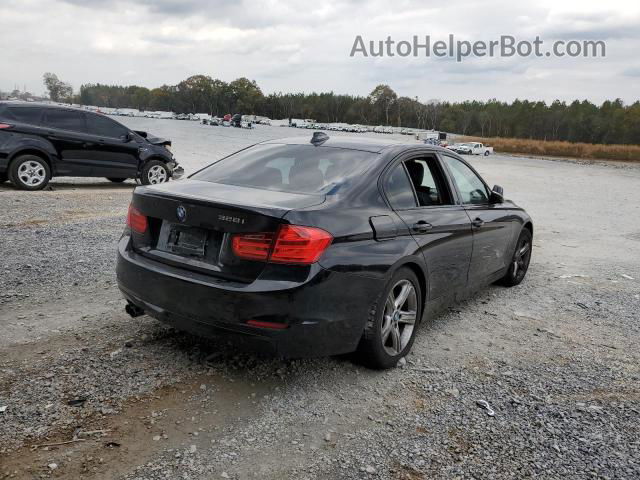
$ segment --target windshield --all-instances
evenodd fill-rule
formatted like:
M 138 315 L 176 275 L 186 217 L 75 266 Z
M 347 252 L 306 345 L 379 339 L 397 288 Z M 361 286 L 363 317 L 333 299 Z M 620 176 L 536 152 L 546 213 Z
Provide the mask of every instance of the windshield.
M 329 147 L 317 147 L 310 145 L 263 144 L 254 146 L 225 158 L 190 177 L 197 180 L 224 184 L 242 186 L 297 193 L 313 194 L 334 193 L 356 175 L 363 173 L 376 157 L 376 153 Z

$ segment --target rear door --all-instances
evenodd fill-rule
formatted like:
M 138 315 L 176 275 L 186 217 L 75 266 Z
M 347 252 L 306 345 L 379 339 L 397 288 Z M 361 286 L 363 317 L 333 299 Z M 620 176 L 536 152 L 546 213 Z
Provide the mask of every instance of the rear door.
M 133 139 L 128 139 L 129 129 L 105 116 L 92 113 L 86 113 L 87 130 L 91 138 L 87 151 L 92 170 L 91 176 L 117 178 L 134 178 L 138 170 L 138 160 L 139 144 Z
M 411 180 L 405 183 L 407 192 L 402 196 L 402 202 L 390 200 L 394 209 L 410 230 L 418 244 L 427 266 L 429 279 L 428 283 L 429 299 L 433 300 L 455 292 L 466 287 L 468 270 L 472 251 L 472 238 L 470 221 L 463 207 L 456 204 L 446 177 L 438 159 L 433 155 L 420 154 L 407 157 L 398 163 L 387 179 L 385 191 L 398 188 L 390 185 L 390 181 L 398 184 L 403 175 Z
M 503 204 L 490 204 L 490 190 L 480 176 L 465 162 L 452 156 L 444 154 L 443 161 L 457 190 L 460 200 L 470 219 L 473 231 L 473 253 L 469 270 L 469 284 L 486 283 L 496 279 L 507 265 L 510 258 L 508 250 L 512 236 L 513 221 L 508 212 L 503 208 Z
M 66 176 L 89 176 L 91 172 L 91 166 L 86 153 L 87 144 L 91 141 L 87 133 L 84 112 L 77 110 L 54 108 L 46 108 L 42 121 L 46 136 L 57 151 L 58 159 L 56 163 L 56 174 Z

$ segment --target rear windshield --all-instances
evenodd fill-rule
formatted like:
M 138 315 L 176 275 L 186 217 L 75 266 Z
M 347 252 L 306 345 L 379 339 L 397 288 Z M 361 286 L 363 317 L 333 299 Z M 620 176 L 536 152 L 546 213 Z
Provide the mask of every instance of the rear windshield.
M 311 145 L 297 145 L 265 144 L 254 146 L 239 152 L 216 163 L 195 174 L 191 178 L 209 182 L 289 192 L 312 194 L 334 193 L 340 188 L 347 184 L 350 179 L 364 172 L 373 163 L 376 153 L 330 147 L 315 147 Z

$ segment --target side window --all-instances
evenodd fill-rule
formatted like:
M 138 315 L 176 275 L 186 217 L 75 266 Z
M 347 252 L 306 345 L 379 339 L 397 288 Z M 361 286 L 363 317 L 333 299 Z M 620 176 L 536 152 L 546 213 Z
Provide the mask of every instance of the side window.
M 415 198 L 411 184 L 404 167 L 403 164 L 398 164 L 394 169 L 392 173 L 387 178 L 384 188 L 386 195 L 394 210 L 401 210 L 417 207 Z
M 44 124 L 49 127 L 53 128 L 79 132 L 86 132 L 86 128 L 83 113 L 79 111 L 75 111 L 58 109 L 46 109 Z
M 88 114 L 86 116 L 88 132 L 93 135 L 104 137 L 119 139 L 123 139 L 128 132 L 128 129 L 116 122 L 106 117 L 95 114 Z
M 451 198 L 440 166 L 435 158 L 431 157 L 415 159 L 405 162 L 406 167 L 417 195 L 420 206 L 425 206 L 448 205 L 452 204 Z
M 5 117 L 10 118 L 15 121 L 22 123 L 34 125 L 39 125 L 41 119 L 42 113 L 42 109 L 36 107 L 14 106 L 8 106 L 5 113 Z
M 475 172 L 462 162 L 452 157 L 444 156 L 444 159 L 450 171 L 454 181 L 462 198 L 461 199 L 464 204 L 487 204 L 489 201 L 489 193 L 485 185 Z

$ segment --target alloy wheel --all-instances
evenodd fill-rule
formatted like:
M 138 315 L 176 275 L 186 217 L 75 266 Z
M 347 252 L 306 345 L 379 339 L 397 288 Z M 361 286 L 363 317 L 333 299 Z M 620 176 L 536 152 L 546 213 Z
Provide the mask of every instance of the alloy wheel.
M 513 273 L 513 277 L 518 280 L 525 275 L 528 267 L 531 254 L 531 245 L 527 238 L 523 238 L 519 243 L 515 253 L 512 265 Z
M 42 184 L 46 179 L 46 171 L 44 166 L 39 162 L 32 160 L 28 160 L 19 165 L 17 172 L 19 180 L 29 187 L 36 187 Z
M 148 179 L 150 184 L 158 184 L 166 182 L 168 177 L 166 169 L 162 166 L 158 165 L 155 165 L 149 169 L 148 175 Z
M 412 336 L 416 321 L 418 304 L 416 290 L 412 283 L 408 280 L 404 279 L 395 284 L 391 290 L 386 300 L 383 316 L 381 336 L 382 345 L 387 353 L 392 356 L 400 354 L 408 344 Z

